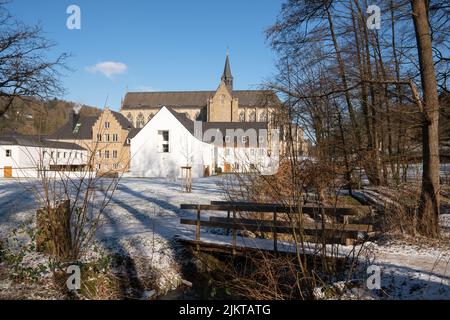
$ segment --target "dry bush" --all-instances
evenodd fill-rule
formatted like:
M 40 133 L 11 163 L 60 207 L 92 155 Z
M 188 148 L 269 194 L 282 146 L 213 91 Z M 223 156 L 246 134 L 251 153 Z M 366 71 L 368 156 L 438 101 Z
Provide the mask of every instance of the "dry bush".
M 334 223 L 338 221 L 337 217 L 327 215 L 321 210 L 324 206 L 335 207 L 341 202 L 339 192 L 346 184 L 339 169 L 331 163 L 325 161 L 321 162 L 303 161 L 296 164 L 286 160 L 281 163 L 278 173 L 272 176 L 265 176 L 257 174 L 247 175 L 236 173 L 228 176 L 222 186 L 228 200 L 264 203 L 278 203 L 293 208 L 291 212 L 278 215 L 278 221 L 288 222 L 292 229 L 291 233 L 278 236 L 278 240 L 290 242 L 293 249 L 293 254 L 276 253 L 267 251 L 252 252 L 236 261 L 229 261 L 219 274 L 222 275 L 220 281 L 224 287 L 231 288 L 234 294 L 251 299 L 312 299 L 314 288 L 338 281 L 346 281 L 351 279 L 358 265 L 363 246 L 357 247 L 355 243 L 350 254 L 346 257 L 338 254 L 340 244 L 333 242 L 346 236 L 341 230 L 326 231 L 305 229 L 305 223 L 315 222 L 322 226 L 326 223 Z M 242 212 L 239 217 L 257 219 L 273 219 L 273 213 L 260 213 Z M 300 214 L 304 204 L 317 206 L 317 215 Z M 271 239 L 274 234 L 257 232 L 254 234 L 260 238 Z M 311 254 L 303 254 L 310 249 Z
M 387 199 L 384 203 L 385 211 L 384 209 L 384 214 L 381 219 L 381 227 L 382 231 L 387 232 L 398 233 L 402 235 L 416 236 L 417 217 L 417 213 L 420 194 L 420 187 L 413 187 L 403 188 L 401 187 L 397 190 L 391 190 L 383 192 Z

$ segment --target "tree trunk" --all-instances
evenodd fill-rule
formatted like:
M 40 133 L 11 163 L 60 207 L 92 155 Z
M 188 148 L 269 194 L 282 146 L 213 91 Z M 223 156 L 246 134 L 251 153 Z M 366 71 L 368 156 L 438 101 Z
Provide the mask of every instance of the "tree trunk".
M 413 11 L 412 17 L 415 29 L 423 94 L 425 120 L 422 127 L 423 157 L 422 187 L 418 215 L 418 232 L 422 234 L 435 237 L 439 235 L 438 217 L 439 215 L 439 159 L 438 136 L 439 104 L 435 71 L 432 54 L 432 43 L 430 33 L 428 17 L 428 9 L 426 0 L 411 0 L 412 11 Z

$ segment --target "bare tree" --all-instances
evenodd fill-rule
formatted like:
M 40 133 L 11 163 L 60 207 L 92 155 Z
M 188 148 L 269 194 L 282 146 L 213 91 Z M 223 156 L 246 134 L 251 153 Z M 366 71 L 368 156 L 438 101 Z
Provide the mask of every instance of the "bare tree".
M 67 53 L 63 53 L 54 59 L 50 59 L 46 54 L 55 47 L 55 44 L 44 37 L 43 27 L 39 25 L 33 26 L 28 26 L 21 23 L 12 17 L 6 7 L 7 1 L 0 1 L 0 97 L 2 100 L 0 106 L 0 117 L 6 112 L 17 98 L 28 96 L 45 99 L 59 95 L 64 91 L 59 79 L 62 70 L 66 69 L 65 62 L 69 55 Z
M 407 180 L 409 167 L 422 161 L 423 170 L 421 198 L 419 208 L 417 232 L 435 237 L 438 233 L 439 193 L 439 141 L 438 132 L 439 114 L 438 91 L 447 92 L 446 85 L 447 74 L 445 49 L 448 32 L 444 27 L 449 8 L 437 1 L 393 0 L 380 4 L 389 15 L 382 15 L 382 30 L 372 30 L 367 27 L 368 13 L 368 2 L 364 0 L 331 1 L 288 0 L 282 7 L 281 12 L 275 24 L 266 31 L 272 47 L 280 56 L 279 73 L 269 86 L 285 98 L 289 109 L 290 121 L 298 120 L 312 132 L 317 157 L 333 166 L 346 168 L 340 173 L 350 189 L 353 173 L 358 169 L 363 170 L 371 185 L 397 185 Z
M 437 236 L 439 232 L 438 224 L 439 208 L 439 195 L 440 191 L 439 178 L 439 101 L 438 97 L 436 76 L 433 58 L 431 33 L 428 16 L 429 14 L 428 1 L 424 0 L 411 0 L 412 14 L 412 18 L 414 23 L 417 45 L 423 94 L 423 111 L 425 116 L 425 120 L 422 125 L 422 150 L 423 162 L 422 189 L 419 210 L 419 218 L 418 231 L 426 235 Z

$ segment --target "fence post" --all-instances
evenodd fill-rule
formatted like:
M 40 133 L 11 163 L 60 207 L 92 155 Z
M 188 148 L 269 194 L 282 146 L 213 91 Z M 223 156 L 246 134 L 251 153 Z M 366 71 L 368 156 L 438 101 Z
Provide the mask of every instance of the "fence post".
M 228 210 L 227 213 L 227 219 L 230 220 L 230 210 Z M 227 229 L 227 233 L 226 233 L 228 237 L 230 230 L 231 229 Z
M 198 205 L 197 209 L 197 213 L 196 230 L 196 250 L 199 251 L 200 247 L 200 213 L 200 205 Z
M 274 227 L 273 231 L 274 245 L 274 251 L 277 252 L 277 228 L 277 213 L 278 212 L 274 211 L 273 216 L 273 223 Z
M 236 226 L 235 224 L 236 212 L 237 211 L 233 210 L 233 235 L 232 252 L 234 256 L 236 253 L 236 246 L 237 242 L 236 235 Z

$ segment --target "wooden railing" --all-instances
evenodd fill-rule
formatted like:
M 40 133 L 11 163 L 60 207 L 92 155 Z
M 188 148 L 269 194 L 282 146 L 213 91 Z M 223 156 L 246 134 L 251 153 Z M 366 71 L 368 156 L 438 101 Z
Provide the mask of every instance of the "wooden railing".
M 364 224 L 352 224 L 348 223 L 349 217 L 357 215 L 361 211 L 367 212 L 371 209 L 365 206 L 351 207 L 321 207 L 309 205 L 304 205 L 300 207 L 291 207 L 280 204 L 269 204 L 265 203 L 261 204 L 245 202 L 212 201 L 211 204 L 181 204 L 179 208 L 183 209 L 196 210 L 196 219 L 181 219 L 180 224 L 196 225 L 195 240 L 195 247 L 199 251 L 201 243 L 201 227 L 220 228 L 228 230 L 232 230 L 232 247 L 233 255 L 236 251 L 237 245 L 237 231 L 245 231 L 267 233 L 272 233 L 273 239 L 273 250 L 278 252 L 278 234 L 303 234 L 309 241 L 316 242 L 321 242 L 325 239 L 327 243 L 335 243 L 350 244 L 355 242 L 358 238 L 358 233 L 365 233 L 366 235 L 372 231 L 372 225 Z M 329 217 L 333 217 L 337 222 L 313 222 L 301 218 L 296 220 L 300 222 L 296 224 L 285 220 L 280 220 L 280 215 L 293 214 L 308 214 L 313 215 L 322 213 Z M 211 217 L 207 220 L 201 220 L 201 211 L 223 211 L 227 212 L 227 217 Z M 250 213 L 271 213 L 273 218 L 269 220 L 265 219 L 243 218 L 241 216 Z M 236 217 L 239 212 L 240 216 Z

